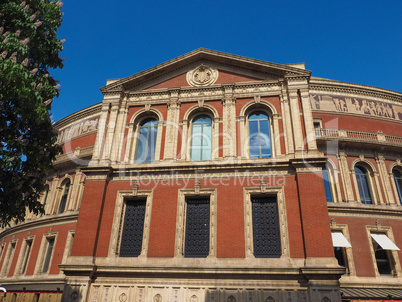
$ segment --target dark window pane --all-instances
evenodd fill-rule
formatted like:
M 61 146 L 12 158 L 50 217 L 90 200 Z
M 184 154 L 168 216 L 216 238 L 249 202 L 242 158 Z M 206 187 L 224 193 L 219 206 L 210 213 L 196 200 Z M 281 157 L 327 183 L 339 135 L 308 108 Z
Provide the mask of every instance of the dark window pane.
M 145 214 L 146 204 L 146 200 L 128 200 L 126 204 L 123 229 L 121 238 L 120 253 L 120 257 L 137 257 L 141 254 Z
M 380 275 L 391 275 L 392 272 L 390 263 L 389 258 L 388 251 L 383 249 L 373 240 L 372 240 L 375 253 L 375 255 L 378 271 Z
M 204 258 L 209 255 L 210 225 L 210 205 L 209 198 L 205 198 L 201 199 L 188 199 L 187 202 L 186 221 L 185 238 L 185 242 L 184 257 L 195 257 Z
M 344 248 L 340 247 L 334 247 L 334 251 L 335 257 L 338 261 L 338 264 L 341 266 L 346 266 L 346 264 L 344 252 Z
M 276 197 L 264 197 L 262 198 L 252 198 L 252 209 L 253 231 L 254 252 L 254 256 L 258 258 L 279 258 L 281 255 L 281 248 L 279 224 L 278 210 Z

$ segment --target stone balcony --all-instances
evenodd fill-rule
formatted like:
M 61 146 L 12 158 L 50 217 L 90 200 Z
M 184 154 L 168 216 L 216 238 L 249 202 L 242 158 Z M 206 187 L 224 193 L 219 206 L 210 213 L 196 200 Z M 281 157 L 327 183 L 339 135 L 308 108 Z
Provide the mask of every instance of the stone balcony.
M 396 148 L 402 148 L 402 136 L 397 136 L 385 134 L 381 131 L 379 131 L 376 133 L 359 131 L 340 129 L 334 129 L 316 128 L 315 133 L 317 141 L 319 144 L 323 142 L 330 141 L 337 141 L 344 145 L 349 144 L 353 145 L 357 143 L 361 146 L 370 146 L 377 149 L 385 147 L 393 149 Z

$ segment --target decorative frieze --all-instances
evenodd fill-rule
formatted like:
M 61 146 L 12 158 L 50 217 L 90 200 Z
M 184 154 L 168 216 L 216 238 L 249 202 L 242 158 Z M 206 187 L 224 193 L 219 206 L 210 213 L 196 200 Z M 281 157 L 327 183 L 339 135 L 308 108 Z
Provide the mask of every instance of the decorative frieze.
M 360 115 L 383 118 L 402 121 L 402 105 L 392 104 L 375 100 L 351 97 L 325 94 L 310 94 L 310 103 L 312 110 L 327 111 L 356 114 Z

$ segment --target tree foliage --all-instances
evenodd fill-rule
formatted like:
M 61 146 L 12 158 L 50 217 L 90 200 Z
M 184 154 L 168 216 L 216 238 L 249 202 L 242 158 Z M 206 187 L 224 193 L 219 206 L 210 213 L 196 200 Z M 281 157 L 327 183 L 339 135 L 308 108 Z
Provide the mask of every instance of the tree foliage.
M 40 195 L 44 189 L 46 172 L 52 168 L 52 162 L 60 151 L 60 147 L 56 145 L 57 135 L 53 129 L 49 115 L 52 99 L 59 94 L 56 80 L 48 74 L 50 70 L 63 67 L 62 60 L 59 55 L 62 49 L 62 42 L 57 36 L 56 32 L 61 23 L 62 16 L 61 9 L 62 3 L 57 1 L 41 0 L 19 1 L 0 0 L 0 161 L 0 221 L 1 227 L 7 225 L 12 221 L 18 222 L 23 221 L 27 210 L 36 214 L 43 213 L 43 207 L 39 201 Z

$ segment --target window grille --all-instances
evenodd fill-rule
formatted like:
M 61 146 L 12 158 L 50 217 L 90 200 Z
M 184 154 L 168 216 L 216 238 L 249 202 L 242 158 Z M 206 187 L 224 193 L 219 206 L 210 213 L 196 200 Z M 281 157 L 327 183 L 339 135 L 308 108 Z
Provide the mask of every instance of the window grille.
M 185 242 L 184 257 L 195 257 L 204 258 L 208 256 L 210 247 L 209 243 L 210 237 L 210 202 L 209 198 L 205 198 L 201 199 L 188 199 L 187 202 L 186 221 L 185 238 Z
M 281 248 L 279 224 L 278 209 L 276 197 L 259 197 L 257 198 L 252 198 L 253 233 L 254 255 L 257 258 L 279 258 L 281 255 Z
M 128 200 L 126 203 L 124 222 L 122 234 L 121 238 L 120 253 L 120 257 L 137 257 L 141 254 L 142 246 L 143 235 L 144 223 L 146 204 L 146 200 Z

